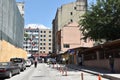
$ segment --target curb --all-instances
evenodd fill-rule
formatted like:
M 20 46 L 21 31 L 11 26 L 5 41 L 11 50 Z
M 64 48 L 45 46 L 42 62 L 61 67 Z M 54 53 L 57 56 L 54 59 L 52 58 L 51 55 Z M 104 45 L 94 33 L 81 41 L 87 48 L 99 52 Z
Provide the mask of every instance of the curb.
M 112 80 L 120 80 L 120 78 L 115 77 L 108 75 L 97 72 L 89 71 L 91 70 L 80 69 L 76 67 L 67 66 L 70 68 L 81 71 L 86 72 L 91 74 L 103 76 L 101 77 L 106 78 Z

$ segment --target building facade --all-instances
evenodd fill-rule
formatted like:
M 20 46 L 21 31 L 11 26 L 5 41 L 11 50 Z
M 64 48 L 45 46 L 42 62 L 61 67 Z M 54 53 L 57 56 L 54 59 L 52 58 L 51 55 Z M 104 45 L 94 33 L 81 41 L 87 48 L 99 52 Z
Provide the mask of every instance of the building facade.
M 58 38 L 57 39 L 58 44 L 59 48 L 58 48 L 60 52 L 66 52 L 67 50 L 79 47 L 92 47 L 93 45 L 93 41 L 89 40 L 89 39 L 85 42 L 84 40 L 80 40 L 83 36 L 81 31 L 79 29 L 79 24 L 75 22 L 73 22 L 69 23 L 69 24 L 64 26 L 61 30 L 61 31 L 58 32 L 57 35 Z
M 1 7 L 0 12 L 0 40 L 4 40 L 8 42 L 17 47 L 18 47 L 22 48 L 23 46 L 23 38 L 24 24 L 24 20 L 22 16 L 21 16 L 18 8 L 16 4 L 16 1 L 14 0 L 0 0 L 0 9 Z
M 80 15 L 81 16 L 85 13 L 87 6 L 87 0 L 76 0 L 78 1 L 74 2 L 63 5 L 59 8 L 58 8 L 54 19 L 52 23 L 53 25 L 53 51 L 54 53 L 58 53 L 60 51 L 57 49 L 60 49 L 58 43 L 57 45 L 58 41 L 57 43 L 57 37 L 56 32 L 57 34 L 59 30 L 60 31 L 64 26 L 65 25 L 66 25 L 72 22 L 77 22 L 78 23 L 80 19 Z
M 17 2 L 17 5 L 19 10 L 22 17 L 24 18 L 24 2 Z
M 33 54 L 36 53 L 43 54 L 47 54 L 51 52 L 52 52 L 52 30 L 50 29 L 45 28 L 47 29 L 43 28 L 45 29 L 37 27 L 35 27 L 33 28 L 31 25 L 31 27 L 25 28 L 24 31 L 27 35 L 28 34 L 29 39 L 26 40 L 26 37 L 24 37 L 24 50 L 28 51 L 28 52 Z
M 23 49 L 23 41 L 24 37 L 23 39 L 24 35 L 23 37 L 24 29 L 24 20 L 22 16 L 21 16 L 15 0 L 0 0 L 0 62 L 7 62 L 11 59 L 10 58 L 16 57 L 25 58 L 26 60 L 27 56 L 27 52 L 24 50 Z

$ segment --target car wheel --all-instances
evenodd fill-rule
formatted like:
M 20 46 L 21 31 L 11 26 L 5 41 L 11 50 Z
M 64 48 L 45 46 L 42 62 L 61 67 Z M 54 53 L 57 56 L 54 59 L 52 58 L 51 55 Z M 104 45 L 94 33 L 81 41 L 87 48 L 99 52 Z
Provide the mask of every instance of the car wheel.
M 9 73 L 8 77 L 11 78 L 12 76 L 12 72 L 9 72 Z

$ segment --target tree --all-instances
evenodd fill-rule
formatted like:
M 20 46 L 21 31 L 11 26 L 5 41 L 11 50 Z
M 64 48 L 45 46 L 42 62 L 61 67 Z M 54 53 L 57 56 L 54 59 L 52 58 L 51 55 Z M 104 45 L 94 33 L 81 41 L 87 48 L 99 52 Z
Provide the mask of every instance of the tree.
M 30 39 L 29 35 L 25 32 L 24 34 L 25 40 L 26 41 Z
M 88 37 L 89 38 L 95 41 L 102 41 L 100 40 L 105 39 L 106 41 L 118 39 L 120 38 L 120 0 L 97 0 L 96 4 L 92 4 L 91 6 L 82 17 L 82 18 L 79 22 L 80 26 L 80 30 L 82 31 L 84 37 L 83 38 L 85 41 Z

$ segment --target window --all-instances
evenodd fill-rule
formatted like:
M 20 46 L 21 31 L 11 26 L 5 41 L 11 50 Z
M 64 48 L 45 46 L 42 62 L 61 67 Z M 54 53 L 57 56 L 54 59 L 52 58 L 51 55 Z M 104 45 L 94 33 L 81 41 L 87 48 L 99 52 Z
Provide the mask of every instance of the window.
M 46 31 L 43 32 L 46 33 Z
M 69 44 L 64 44 L 63 47 L 65 48 L 69 48 L 70 47 Z
M 42 45 L 42 43 L 39 44 Z
M 51 47 L 49 47 L 49 50 L 51 50 Z
M 46 43 L 43 44 L 46 45 Z
M 71 22 L 73 22 L 72 18 L 70 21 Z
M 51 43 L 48 44 L 51 45 Z
M 46 35 L 43 36 L 46 37 Z
M 72 11 L 71 13 L 70 11 L 70 15 L 73 15 Z
M 45 50 L 45 47 L 42 48 Z
M 51 37 L 51 35 L 48 36 Z
M 51 39 L 48 40 L 51 41 Z
M 51 31 L 48 32 L 51 33 Z
M 78 8 L 74 7 L 75 10 Z
M 39 48 L 42 49 L 42 47 Z

